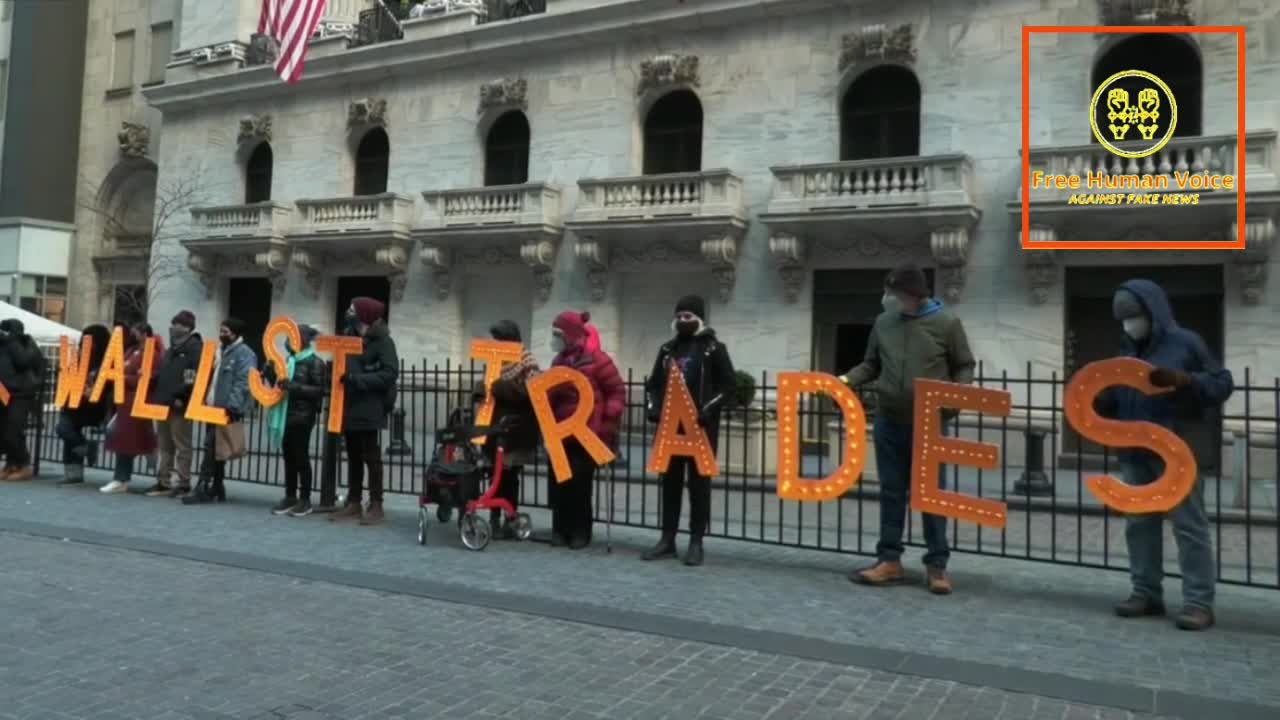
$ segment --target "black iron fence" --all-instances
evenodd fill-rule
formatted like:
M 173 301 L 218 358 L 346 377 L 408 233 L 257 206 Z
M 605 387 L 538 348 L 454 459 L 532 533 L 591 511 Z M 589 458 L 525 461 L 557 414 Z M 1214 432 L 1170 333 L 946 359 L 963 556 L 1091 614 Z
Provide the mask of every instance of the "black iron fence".
M 1000 499 L 1009 506 L 1008 524 L 1000 531 L 955 521 L 949 524 L 953 550 L 964 552 L 1117 570 L 1127 569 L 1124 517 L 1103 506 L 1085 487 L 1085 477 L 1118 468 L 1113 452 L 1080 440 L 1065 423 L 1063 408 L 1064 379 L 1056 374 L 1037 375 L 1029 364 L 1023 375 L 978 373 L 977 385 L 1011 392 L 1014 407 L 1008 417 L 962 414 L 950 423 L 953 436 L 993 444 L 1002 449 L 997 470 L 948 466 L 943 474 L 947 487 L 977 496 Z M 879 524 L 879 492 L 873 443 L 867 443 L 867 465 L 861 481 L 840 499 L 823 503 L 790 502 L 776 496 L 777 435 L 775 378 L 767 373 L 740 389 L 747 403 L 729 410 L 722 426 L 718 451 L 722 472 L 713 482 L 712 535 L 746 541 L 857 554 L 874 554 Z M 1211 520 L 1221 581 L 1228 583 L 1280 589 L 1280 484 L 1280 413 L 1280 377 L 1262 383 L 1247 370 L 1237 377 L 1237 388 L 1225 412 L 1196 422 L 1191 443 L 1203 461 L 1202 483 Z M 417 494 L 435 445 L 434 435 L 456 408 L 471 408 L 473 390 L 483 377 L 483 366 L 406 364 L 402 371 L 397 405 L 383 439 L 387 492 Z M 655 429 L 643 411 L 642 378 L 628 374 L 629 399 L 617 460 L 598 474 L 594 499 L 597 519 L 621 525 L 658 528 L 661 502 L 658 478 L 645 471 Z M 801 397 L 803 475 L 816 478 L 829 474 L 842 460 L 843 419 L 828 401 L 815 397 Z M 228 479 L 282 486 L 284 464 L 266 436 L 265 412 L 248 418 L 250 455 L 228 467 Z M 346 465 L 339 439 L 316 431 L 313 456 L 318 479 L 327 476 L 341 488 Z M 546 507 L 551 479 L 544 455 L 527 471 L 521 494 L 523 505 Z M 47 403 L 34 433 L 40 459 L 59 463 L 62 447 L 53 434 L 57 410 Z M 101 430 L 93 435 L 91 465 L 109 470 L 114 460 L 100 448 Z M 1170 575 L 1177 575 L 1172 535 L 1166 530 Z M 909 543 L 920 544 L 923 532 L 909 520 Z M 863 404 L 874 414 L 875 395 L 865 395 Z M 143 462 L 139 472 L 146 474 L 155 464 Z

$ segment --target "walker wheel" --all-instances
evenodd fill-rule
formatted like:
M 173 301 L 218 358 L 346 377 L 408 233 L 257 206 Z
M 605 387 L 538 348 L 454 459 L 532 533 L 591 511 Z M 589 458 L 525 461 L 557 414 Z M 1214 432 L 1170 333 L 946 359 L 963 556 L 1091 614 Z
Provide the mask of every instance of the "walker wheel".
M 525 513 L 518 513 L 515 517 L 513 523 L 513 528 L 516 539 L 523 541 L 528 539 L 532 534 L 533 529 L 531 519 L 529 515 Z
M 452 509 L 449 505 L 443 504 L 439 504 L 436 511 L 436 516 L 439 522 L 444 523 L 450 522 L 452 515 Z
M 487 520 L 473 512 L 464 514 L 460 519 L 460 525 L 459 532 L 461 541 L 465 547 L 472 550 L 479 551 L 486 548 L 492 537 L 491 526 Z
M 420 507 L 418 515 L 418 536 L 417 534 L 418 543 L 425 546 L 427 543 L 427 511 L 425 507 Z

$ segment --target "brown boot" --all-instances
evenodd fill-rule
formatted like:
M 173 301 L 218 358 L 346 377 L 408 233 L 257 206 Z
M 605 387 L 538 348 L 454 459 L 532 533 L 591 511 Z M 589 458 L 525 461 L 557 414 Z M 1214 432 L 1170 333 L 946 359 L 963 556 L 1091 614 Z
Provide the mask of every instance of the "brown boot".
M 948 573 L 944 568 L 934 567 L 931 566 L 926 568 L 927 580 L 927 587 L 930 593 L 937 595 L 950 595 L 953 590 L 952 583 Z
M 18 467 L 13 469 L 2 477 L 5 481 L 18 482 L 31 481 L 34 477 L 34 472 L 33 467 L 29 466 Z
M 360 520 L 360 524 L 365 526 L 380 525 L 384 520 L 384 515 L 381 501 L 370 501 L 366 510 L 363 516 Z
M 1200 631 L 1207 630 L 1215 624 L 1214 613 L 1210 610 L 1194 606 L 1187 606 L 1175 617 L 1175 624 L 1179 629 L 1189 631 Z
M 354 520 L 358 521 L 362 519 L 363 515 L 362 507 L 359 501 L 351 501 L 349 500 L 342 508 L 330 514 L 329 519 L 332 522 L 337 521 Z
M 857 571 L 848 577 L 853 583 L 875 586 L 890 586 L 902 584 L 905 580 L 905 572 L 901 563 L 897 561 L 881 561 L 870 567 Z

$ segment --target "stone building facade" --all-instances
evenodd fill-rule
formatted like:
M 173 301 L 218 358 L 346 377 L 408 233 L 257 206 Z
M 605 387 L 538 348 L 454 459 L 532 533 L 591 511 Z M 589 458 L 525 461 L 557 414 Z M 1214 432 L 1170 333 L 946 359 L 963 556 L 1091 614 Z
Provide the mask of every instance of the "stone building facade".
M 1280 124 L 1280 5 L 1242 0 L 996 0 L 982 3 L 701 0 L 697 3 L 547 1 L 545 13 L 490 23 L 468 2 L 441 3 L 451 11 L 402 23 L 403 38 L 352 47 L 339 26 L 314 41 L 302 82 L 287 88 L 253 55 L 257 0 L 183 1 L 180 43 L 165 83 L 144 92 L 164 117 L 165 143 L 154 156 L 162 181 L 200 167 L 220 194 L 185 218 L 177 240 L 154 249 L 193 268 L 157 287 L 156 321 L 185 306 L 207 319 L 236 312 L 260 326 L 282 312 L 327 327 L 355 293 L 385 296 L 405 359 L 433 363 L 464 357 L 467 340 L 504 316 L 518 321 L 545 357 L 551 318 L 566 308 L 589 310 L 620 364 L 643 373 L 668 332 L 673 301 L 686 292 L 708 296 L 712 322 L 746 370 L 843 369 L 861 358 L 886 269 L 911 259 L 928 268 L 939 295 L 962 315 L 985 374 L 1048 377 L 1113 351 L 1119 338 L 1107 304 L 1117 282 L 1137 274 L 1166 283 L 1180 312 L 1236 370 L 1268 378 L 1280 375 L 1280 297 L 1268 285 L 1277 201 L 1276 127 Z M 1248 29 L 1248 252 L 1025 252 L 1020 249 L 1020 62 L 1022 25 L 1244 25 Z M 1038 35 L 1031 45 L 1032 166 L 1115 169 L 1091 136 L 1086 108 L 1098 73 L 1117 63 L 1136 62 L 1173 83 L 1185 109 L 1176 138 L 1152 160 L 1159 166 L 1233 169 L 1238 95 L 1234 36 Z M 1033 231 L 1037 238 L 1072 238 L 1102 228 L 1113 237 L 1223 239 L 1235 232 L 1231 213 L 1207 209 L 1192 222 L 1157 210 L 1103 215 L 1036 198 Z

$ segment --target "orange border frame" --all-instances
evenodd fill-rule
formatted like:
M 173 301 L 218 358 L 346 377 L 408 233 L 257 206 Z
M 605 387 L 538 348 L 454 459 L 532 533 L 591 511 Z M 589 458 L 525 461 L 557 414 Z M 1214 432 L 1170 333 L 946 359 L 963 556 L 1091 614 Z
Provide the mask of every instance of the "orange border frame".
M 1022 215 L 1020 243 L 1023 250 L 1241 250 L 1246 248 L 1245 228 L 1246 204 L 1246 26 L 1023 26 L 1022 31 Z M 1235 34 L 1237 41 L 1238 108 L 1237 209 L 1237 237 L 1231 242 L 1202 241 L 1182 242 L 1138 241 L 1028 241 L 1031 226 L 1030 209 L 1030 116 L 1029 107 L 1030 85 L 1030 40 L 1033 33 L 1091 34 L 1142 33 Z

